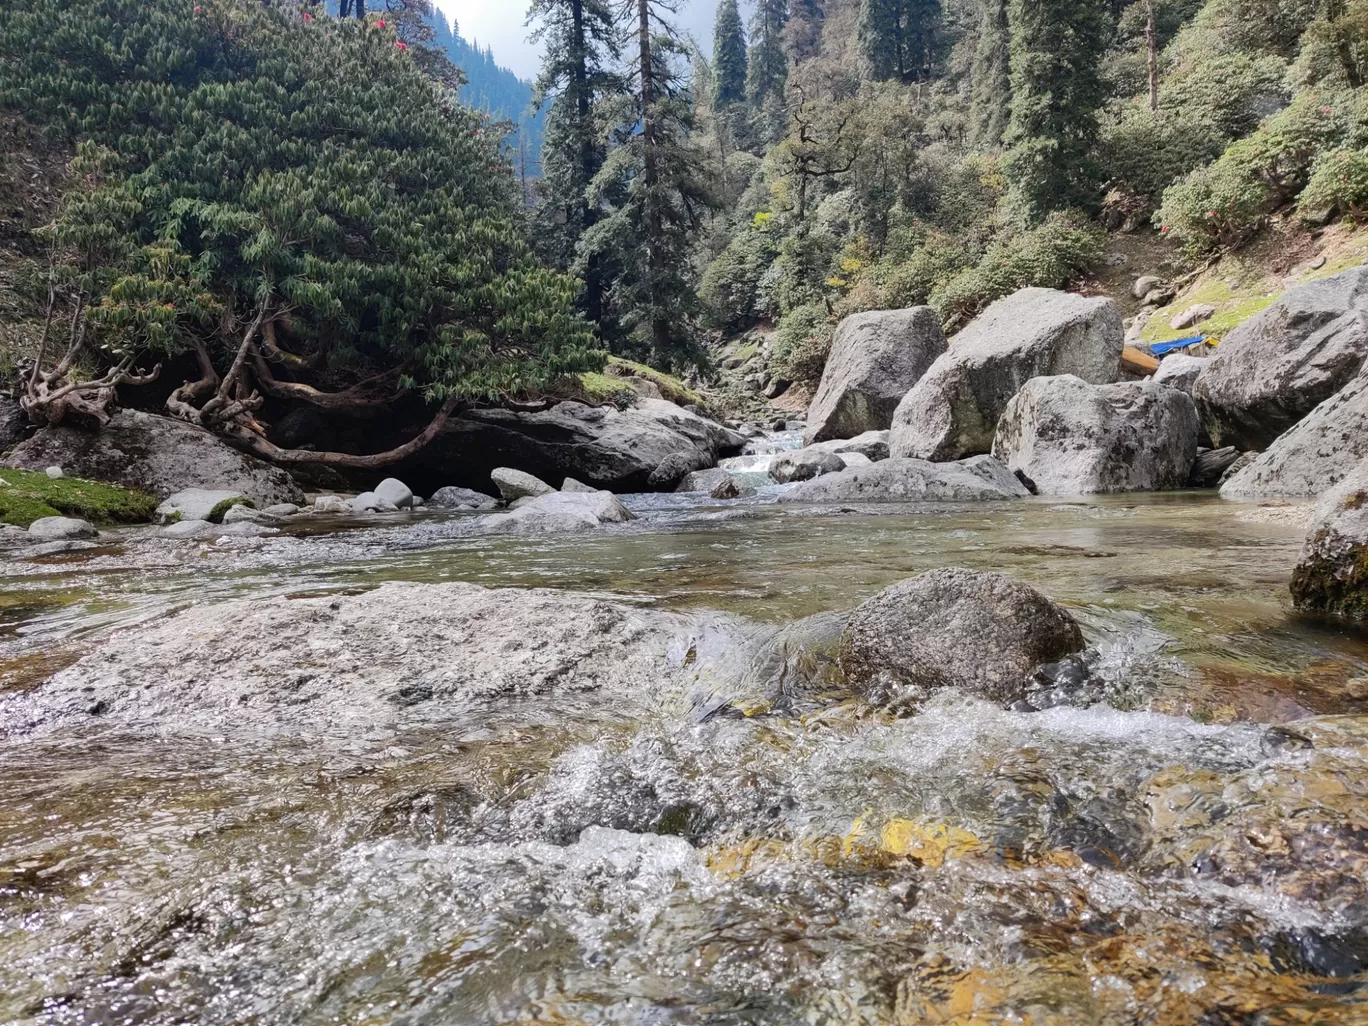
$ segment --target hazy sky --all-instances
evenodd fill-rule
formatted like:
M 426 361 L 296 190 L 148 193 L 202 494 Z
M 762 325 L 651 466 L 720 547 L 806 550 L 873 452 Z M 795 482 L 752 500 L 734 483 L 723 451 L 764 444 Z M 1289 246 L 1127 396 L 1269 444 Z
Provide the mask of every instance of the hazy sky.
M 524 25 L 528 0 L 435 0 L 438 7 L 450 18 L 457 22 L 461 35 L 467 39 L 491 47 L 498 62 L 514 71 L 519 77 L 527 79 L 536 76 L 540 58 L 539 50 L 525 40 L 529 31 Z M 717 0 L 679 0 L 679 13 L 676 19 L 681 29 L 692 33 L 706 51 L 710 51 L 713 18 Z M 743 11 L 750 5 L 743 2 Z

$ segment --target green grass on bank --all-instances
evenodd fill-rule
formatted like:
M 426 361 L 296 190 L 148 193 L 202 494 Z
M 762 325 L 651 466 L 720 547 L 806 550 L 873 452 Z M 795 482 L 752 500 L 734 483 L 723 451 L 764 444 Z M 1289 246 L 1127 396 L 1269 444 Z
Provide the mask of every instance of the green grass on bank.
M 7 469 L 0 469 L 0 522 L 26 528 L 34 521 L 43 517 L 65 515 L 100 523 L 134 523 L 150 521 L 158 504 L 155 496 L 119 486 L 70 477 L 51 479 L 43 472 Z
M 609 357 L 606 367 L 607 374 L 618 378 L 637 377 L 651 382 L 657 386 L 665 399 L 680 405 L 704 405 L 704 399 L 700 394 L 689 388 L 678 378 L 642 364 L 617 357 Z

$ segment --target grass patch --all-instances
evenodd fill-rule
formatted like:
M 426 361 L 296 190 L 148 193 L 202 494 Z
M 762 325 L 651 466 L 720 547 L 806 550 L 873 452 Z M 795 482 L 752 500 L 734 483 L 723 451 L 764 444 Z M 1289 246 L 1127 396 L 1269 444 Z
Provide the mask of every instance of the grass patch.
M 68 477 L 52 479 L 42 472 L 0 469 L 0 479 L 7 484 L 0 487 L 0 522 L 27 528 L 34 520 L 49 516 L 65 515 L 88 520 L 98 524 L 147 522 L 151 520 L 158 502 L 152 495 L 114 485 Z
M 704 399 L 700 394 L 687 387 L 680 379 L 645 365 L 617 357 L 609 357 L 606 367 L 607 374 L 618 378 L 637 377 L 649 381 L 656 385 L 665 399 L 680 405 L 691 405 L 704 406 Z
M 578 375 L 578 382 L 585 401 L 594 404 L 610 403 L 620 407 L 633 405 L 638 397 L 634 389 L 620 378 L 597 372 L 586 372 Z
M 1252 286 L 1240 284 L 1233 288 L 1225 280 L 1209 280 L 1194 289 L 1183 293 L 1168 306 L 1158 309 L 1145 325 L 1142 335 L 1144 342 L 1155 343 L 1191 336 L 1199 333 L 1222 338 L 1226 333 L 1272 304 L 1280 293 L 1266 291 L 1262 283 Z M 1172 329 L 1168 321 L 1191 306 L 1203 303 L 1216 306 L 1216 312 L 1211 318 L 1184 329 Z

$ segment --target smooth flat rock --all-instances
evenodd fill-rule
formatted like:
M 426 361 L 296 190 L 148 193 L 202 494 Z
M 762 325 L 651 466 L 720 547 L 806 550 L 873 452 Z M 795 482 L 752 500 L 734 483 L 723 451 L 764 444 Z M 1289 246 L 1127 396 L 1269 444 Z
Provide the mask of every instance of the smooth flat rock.
M 28 536 L 30 541 L 36 543 L 94 539 L 99 533 L 93 525 L 83 519 L 60 516 L 38 518 L 28 526 Z
M 892 424 L 890 446 L 893 456 L 927 459 L 941 463 L 990 452 L 996 427 L 1008 402 L 1031 377 L 1072 374 L 1092 384 L 1109 384 L 1118 378 L 1124 333 L 1120 313 L 1111 298 L 1087 298 L 1050 289 L 1025 288 L 993 304 L 954 338 L 950 346 L 899 404 Z
M 1029 497 L 1029 491 L 1002 463 L 990 456 L 980 456 L 959 462 L 939 463 L 907 458 L 894 458 L 801 483 L 781 497 L 781 501 L 814 503 L 849 502 L 984 501 Z
M 850 437 L 889 427 L 899 402 L 947 347 L 937 311 L 925 305 L 908 309 L 867 312 L 848 316 L 838 325 L 822 378 L 807 413 L 806 444 Z

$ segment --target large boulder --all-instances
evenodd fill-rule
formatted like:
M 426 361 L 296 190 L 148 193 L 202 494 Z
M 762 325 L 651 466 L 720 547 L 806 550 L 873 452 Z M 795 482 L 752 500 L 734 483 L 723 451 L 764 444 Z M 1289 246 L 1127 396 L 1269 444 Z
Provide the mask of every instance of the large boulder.
M 647 478 L 647 485 L 650 489 L 658 491 L 675 490 L 690 474 L 712 468 L 717 460 L 709 453 L 697 448 L 691 448 L 671 454 L 661 461 Z
M 1216 446 L 1234 445 L 1243 450 L 1263 450 L 1357 376 L 1368 354 L 1368 268 L 1358 267 L 1326 279 L 1310 282 L 1289 290 L 1273 304 L 1226 335 L 1192 390 L 1201 416 Z
M 1150 380 L 1157 384 L 1163 384 L 1191 395 L 1197 378 L 1209 364 L 1209 358 L 1192 356 L 1183 354 L 1174 354 L 1164 358 Z
M 429 505 L 440 508 L 457 509 L 465 508 L 478 510 L 485 509 L 492 509 L 498 506 L 498 500 L 485 493 L 456 486 L 445 486 L 435 491 L 428 501 Z
M 592 492 L 557 492 L 535 497 L 526 497 L 518 507 L 510 512 L 486 517 L 478 525 L 478 533 L 524 535 L 570 533 L 595 529 L 605 524 L 626 522 L 636 518 L 612 493 L 605 490 Z
M 895 585 L 862 604 L 851 616 L 841 640 L 840 663 L 849 684 L 879 702 L 921 700 L 933 692 L 946 688 L 995 701 L 1010 702 L 1021 695 L 1034 669 L 1083 650 L 1084 640 L 1079 626 L 1070 614 L 1036 590 L 1001 574 L 958 568 L 941 568 Z
M 1199 420 L 1191 397 L 1182 391 L 1150 382 L 1128 382 L 1094 386 L 1073 375 L 1034 378 L 1009 402 L 999 422 L 992 453 L 1039 495 L 1072 495 L 1174 489 L 1186 487 L 1198 449 Z
M 854 437 L 867 431 L 888 429 L 899 402 L 948 346 L 934 308 L 922 306 L 908 309 L 862 313 L 848 316 L 838 325 L 822 378 L 807 413 L 806 443 Z
M 11 450 L 2 461 L 4 466 L 41 471 L 54 464 L 62 467 L 67 475 L 118 484 L 148 492 L 163 498 L 183 489 L 195 488 L 239 491 L 260 506 L 306 501 L 302 488 L 287 472 L 234 449 L 207 430 L 173 419 L 134 410 L 118 410 L 103 429 L 97 432 L 64 426 L 43 428 Z
M 1299 498 L 1318 497 L 1341 481 L 1360 459 L 1368 457 L 1368 366 L 1355 379 L 1338 393 L 1322 403 L 1296 425 L 1274 441 L 1272 445 L 1228 478 L 1222 486 L 1221 496 L 1232 499 L 1256 499 L 1276 497 Z
M 803 449 L 788 451 L 777 456 L 770 464 L 769 475 L 775 482 L 784 483 L 809 480 L 827 474 L 838 473 L 847 469 L 847 461 L 841 456 L 818 447 L 812 447 Z
M 980 501 L 1022 498 L 1029 495 L 1028 490 L 1005 466 L 993 457 L 985 455 L 954 463 L 939 463 L 907 458 L 892 458 L 866 466 L 823 476 L 798 485 L 782 497 L 782 501 L 815 503 L 856 502 Z
M 519 470 L 506 467 L 498 467 L 491 472 L 490 477 L 505 501 L 510 503 L 523 498 L 534 498 L 555 493 L 556 489 L 533 475 Z
M 1337 614 L 1358 620 L 1368 620 L 1368 459 L 1355 466 L 1343 481 L 1324 495 L 1318 504 L 1290 584 L 1294 604 L 1301 610 Z
M 433 441 L 393 469 L 397 476 L 419 485 L 428 480 L 471 487 L 483 486 L 492 470 L 501 466 L 514 466 L 547 481 L 560 481 L 569 476 L 590 485 L 623 493 L 647 490 L 649 477 L 669 455 L 695 448 L 713 464 L 719 456 L 738 454 L 747 438 L 709 419 L 664 400 L 643 399 L 627 409 L 563 401 L 541 411 L 495 409 L 474 410 L 450 419 Z
M 97 537 L 98 533 L 94 526 L 83 519 L 58 516 L 50 516 L 34 520 L 29 526 L 28 531 L 29 539 L 34 542 L 46 542 L 90 539 Z
M 948 352 L 941 356 L 899 404 L 892 424 L 891 455 L 947 462 L 990 451 L 997 423 L 1008 401 L 1033 377 L 1072 374 L 1097 385 L 1117 380 L 1124 335 L 1120 313 L 1112 299 L 1085 297 L 1049 289 L 1027 288 L 993 304 L 954 338 Z
M 888 430 L 871 430 L 847 439 L 838 439 L 815 443 L 808 448 L 822 449 L 843 456 L 856 452 L 875 463 L 890 457 Z

